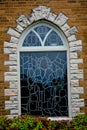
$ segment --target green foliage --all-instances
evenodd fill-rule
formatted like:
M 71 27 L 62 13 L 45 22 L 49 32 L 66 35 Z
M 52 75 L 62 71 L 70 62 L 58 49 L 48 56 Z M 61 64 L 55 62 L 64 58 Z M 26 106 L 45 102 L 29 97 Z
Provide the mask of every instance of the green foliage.
M 79 115 L 73 119 L 71 120 L 73 121 L 52 121 L 47 119 L 47 117 L 39 117 L 35 118 L 28 115 L 23 115 L 12 119 L 10 119 L 6 117 L 0 117 L 0 130 L 87 130 L 87 115 Z
M 73 129 L 74 127 L 74 130 L 87 130 L 87 115 L 81 114 L 83 115 L 79 115 L 71 121 L 71 125 Z

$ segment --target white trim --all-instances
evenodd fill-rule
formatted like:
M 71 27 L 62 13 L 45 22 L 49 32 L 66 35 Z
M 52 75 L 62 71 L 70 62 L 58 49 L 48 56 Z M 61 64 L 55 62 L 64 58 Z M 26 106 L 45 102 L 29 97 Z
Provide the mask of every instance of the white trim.
M 52 47 L 54 46 L 43 46 L 45 47 L 41 46 L 42 47 L 39 46 L 37 47 L 23 47 L 19 49 L 20 53 L 22 51 L 26 52 L 29 51 L 29 52 L 36 51 L 36 52 L 39 51 L 59 51 L 57 50 L 61 51 L 66 50 L 68 49 L 62 46 L 61 47 L 59 46 L 60 47 L 56 46 Z
M 21 94 L 20 81 L 20 52 L 19 51 L 17 52 L 18 56 L 18 63 L 17 61 L 18 65 L 18 115 L 21 115 Z

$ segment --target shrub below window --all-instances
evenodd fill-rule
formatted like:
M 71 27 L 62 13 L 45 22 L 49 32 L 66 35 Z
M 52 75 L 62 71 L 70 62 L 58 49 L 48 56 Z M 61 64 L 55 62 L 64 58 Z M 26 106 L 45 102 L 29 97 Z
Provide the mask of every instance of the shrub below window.
M 12 119 L 10 119 L 6 117 L 0 117 L 0 130 L 87 130 L 87 115 L 79 115 L 73 119 L 71 120 L 73 121 L 66 120 L 68 121 L 61 120 L 63 121 L 52 121 L 47 119 L 47 117 L 32 117 L 28 115 L 23 115 Z

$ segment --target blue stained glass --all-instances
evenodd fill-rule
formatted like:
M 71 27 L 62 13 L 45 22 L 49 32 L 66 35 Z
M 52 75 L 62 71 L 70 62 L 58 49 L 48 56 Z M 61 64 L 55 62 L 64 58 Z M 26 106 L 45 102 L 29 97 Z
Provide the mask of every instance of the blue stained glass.
M 39 35 L 40 36 L 43 41 L 45 37 L 48 32 L 49 32 L 50 28 L 48 26 L 44 25 L 40 25 L 34 29 Z
M 37 36 L 32 30 L 30 33 L 29 31 L 29 33 L 24 40 L 23 45 L 24 46 L 41 46 L 41 44 L 38 37 Z
M 66 51 L 60 51 L 58 52 L 55 51 L 51 52 L 21 52 L 20 54 L 20 58 L 23 59 L 23 63 L 22 61 L 21 64 L 20 72 L 21 78 L 21 108 L 22 114 L 38 115 L 45 116 L 68 116 L 68 102 L 67 83 L 67 65 L 66 67 L 67 61 L 67 55 Z M 25 59 L 28 58 L 28 59 L 26 62 L 24 59 Z
M 63 42 L 58 34 L 54 31 L 52 31 L 47 38 L 45 44 L 45 46 L 59 46 L 63 45 Z

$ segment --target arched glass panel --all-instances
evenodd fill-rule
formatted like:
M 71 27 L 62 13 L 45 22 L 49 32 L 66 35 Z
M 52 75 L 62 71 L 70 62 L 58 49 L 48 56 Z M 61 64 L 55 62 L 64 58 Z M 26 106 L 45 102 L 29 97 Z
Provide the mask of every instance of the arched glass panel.
M 46 35 L 50 30 L 50 28 L 49 27 L 45 25 L 41 25 L 41 26 L 36 27 L 34 30 L 38 33 L 42 40 L 44 40 L 44 39 Z
M 41 43 L 39 39 L 36 34 L 32 31 L 30 31 L 28 35 L 26 37 L 23 43 L 23 46 L 41 46 Z
M 63 45 L 63 42 L 58 34 L 54 31 L 52 31 L 47 38 L 45 44 L 45 46 L 59 46 Z
M 63 46 L 64 45 L 63 41 L 60 36 L 57 32 L 57 31 L 50 27 L 51 26 L 48 27 L 47 25 L 43 24 L 44 25 L 39 25 L 31 29 L 31 30 L 27 35 L 24 40 L 22 46 L 26 46 L 24 47 L 29 46 L 43 46 L 41 45 L 48 46 Z

